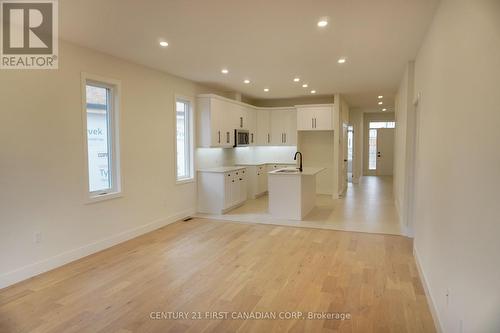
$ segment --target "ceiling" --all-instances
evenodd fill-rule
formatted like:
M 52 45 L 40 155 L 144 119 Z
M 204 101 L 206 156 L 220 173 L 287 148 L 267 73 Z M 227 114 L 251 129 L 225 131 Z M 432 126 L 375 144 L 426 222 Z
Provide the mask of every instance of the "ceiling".
M 61 38 L 78 44 L 198 82 L 230 91 L 236 91 L 255 99 L 289 98 L 309 95 L 312 88 L 320 95 L 343 93 L 351 107 L 377 108 L 377 95 L 384 95 L 384 105 L 392 109 L 395 93 L 407 62 L 414 59 L 433 14 L 437 0 L 320 0 L 313 1 L 285 0 L 197 0 L 60 0 L 60 32 Z M 317 21 L 327 16 L 329 24 L 324 28 L 318 28 Z M 309 84 L 308 90 L 292 80 L 297 76 Z M 170 44 L 167 48 L 160 48 L 159 41 L 164 39 Z M 341 57 L 347 57 L 347 62 L 341 65 L 336 62 Z M 230 70 L 226 76 L 221 73 L 222 67 Z M 243 84 L 244 79 L 252 80 L 250 84 Z M 266 87 L 271 90 L 264 93 Z

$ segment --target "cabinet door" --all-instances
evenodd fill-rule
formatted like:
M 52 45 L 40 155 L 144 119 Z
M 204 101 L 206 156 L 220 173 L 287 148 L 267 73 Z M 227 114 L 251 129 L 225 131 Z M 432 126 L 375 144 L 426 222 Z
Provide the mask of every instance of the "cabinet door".
M 270 112 L 267 110 L 256 110 L 257 132 L 257 139 L 256 141 L 257 145 L 268 145 L 271 143 L 270 132 Z
M 265 192 L 266 190 L 267 192 L 267 173 L 266 166 L 259 166 L 257 169 L 257 194 L 260 194 Z
M 256 110 L 252 108 L 247 107 L 246 110 L 245 124 L 246 128 L 249 132 L 249 144 L 253 146 L 253 145 L 257 145 L 257 117 Z
M 314 114 L 310 108 L 298 108 L 297 111 L 297 130 L 312 130 L 314 127 Z
M 213 147 L 224 147 L 224 120 L 222 107 L 220 101 L 212 98 L 210 101 L 210 116 L 211 138 L 211 142 Z
M 286 120 L 286 115 L 284 110 L 270 110 L 271 116 L 271 145 L 278 146 L 285 144 L 285 128 L 284 123 Z
M 233 186 L 234 178 L 232 173 L 225 173 L 224 176 L 224 201 L 223 208 L 225 209 L 230 207 L 233 205 L 232 202 L 232 190 Z
M 333 109 L 330 105 L 325 107 L 319 107 L 315 108 L 314 117 L 314 121 L 315 127 L 314 125 L 314 130 L 333 130 L 333 126 L 332 117 Z
M 291 146 L 295 146 L 297 143 L 297 118 L 296 109 L 295 108 L 288 110 L 284 111 L 283 121 L 284 131 L 283 129 L 284 135 L 284 145 Z
M 238 189 L 239 193 L 237 203 L 241 203 L 247 200 L 247 176 L 245 170 L 241 170 L 238 175 L 237 179 L 238 183 Z

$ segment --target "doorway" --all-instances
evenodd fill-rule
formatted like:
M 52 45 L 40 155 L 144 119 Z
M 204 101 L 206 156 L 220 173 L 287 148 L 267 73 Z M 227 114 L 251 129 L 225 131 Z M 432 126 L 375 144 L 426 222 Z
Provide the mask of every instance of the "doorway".
M 395 121 L 370 121 L 368 131 L 368 175 L 386 176 L 393 175 L 394 136 Z

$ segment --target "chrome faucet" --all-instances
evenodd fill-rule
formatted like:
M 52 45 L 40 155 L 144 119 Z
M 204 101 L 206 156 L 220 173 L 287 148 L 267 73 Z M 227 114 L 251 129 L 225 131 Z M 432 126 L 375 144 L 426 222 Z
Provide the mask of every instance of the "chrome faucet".
M 298 151 L 297 151 L 294 156 L 294 160 L 298 159 L 297 158 L 297 155 L 300 154 L 300 160 L 299 158 L 300 165 L 299 163 L 299 168 L 298 168 L 301 173 L 303 170 L 302 157 L 302 153 Z

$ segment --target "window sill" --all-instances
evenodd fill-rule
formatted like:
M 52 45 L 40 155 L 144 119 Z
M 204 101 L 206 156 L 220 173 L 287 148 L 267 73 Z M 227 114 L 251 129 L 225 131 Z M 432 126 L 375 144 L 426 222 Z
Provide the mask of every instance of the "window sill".
M 180 185 L 184 184 L 193 183 L 195 182 L 195 179 L 193 178 L 186 178 L 188 179 L 184 179 L 176 180 L 176 185 Z
M 91 196 L 87 197 L 87 201 L 86 204 L 90 204 L 103 201 L 119 198 L 123 196 L 123 193 L 121 192 L 112 192 L 114 193 L 110 193 L 101 195 Z

